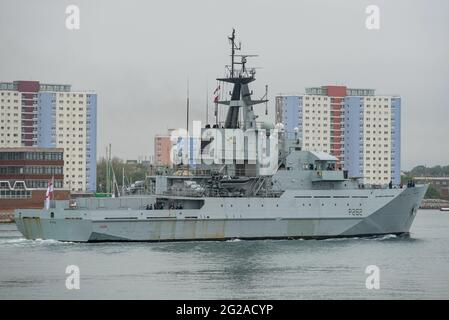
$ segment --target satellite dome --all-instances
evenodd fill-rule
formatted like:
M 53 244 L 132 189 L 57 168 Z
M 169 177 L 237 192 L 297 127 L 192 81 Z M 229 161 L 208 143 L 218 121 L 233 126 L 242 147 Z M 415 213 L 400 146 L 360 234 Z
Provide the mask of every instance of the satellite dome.
M 276 127 L 272 124 L 274 123 L 268 122 L 263 122 L 261 125 L 261 129 L 266 129 L 264 130 L 269 131 L 275 128 Z
M 276 129 L 280 131 L 284 131 L 284 125 L 281 123 L 277 123 L 275 126 Z

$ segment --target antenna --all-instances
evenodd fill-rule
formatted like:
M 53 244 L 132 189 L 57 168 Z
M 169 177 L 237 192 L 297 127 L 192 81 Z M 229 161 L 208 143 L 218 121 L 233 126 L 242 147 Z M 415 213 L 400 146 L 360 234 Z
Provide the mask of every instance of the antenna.
M 231 78 L 235 77 L 234 76 L 234 66 L 235 62 L 234 61 L 235 55 L 235 51 L 237 50 L 241 50 L 241 44 L 240 42 L 238 47 L 235 43 L 235 30 L 233 27 L 232 31 L 232 35 L 228 37 L 231 43 Z

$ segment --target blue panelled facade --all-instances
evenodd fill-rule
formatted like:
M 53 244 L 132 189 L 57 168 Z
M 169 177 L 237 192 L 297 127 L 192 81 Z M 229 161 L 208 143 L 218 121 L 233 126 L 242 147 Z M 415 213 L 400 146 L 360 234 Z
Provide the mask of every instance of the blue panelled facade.
M 52 148 L 56 147 L 56 102 L 55 98 L 56 94 L 52 92 L 40 92 L 38 95 L 37 122 L 38 120 L 37 131 L 37 145 L 42 148 Z
M 297 128 L 298 132 L 298 138 L 302 140 L 303 114 L 303 96 L 282 96 L 276 98 L 281 100 L 276 101 L 276 122 L 283 123 L 286 134 L 289 138 L 294 138 L 295 128 Z
M 391 153 L 392 164 L 391 169 L 392 179 L 394 184 L 400 184 L 401 180 L 400 164 L 401 158 L 401 98 L 397 97 L 393 97 L 391 101 L 392 132 L 391 135 L 391 144 L 392 148 Z
M 38 96 L 37 128 L 37 146 L 43 148 L 58 147 L 56 135 L 57 131 L 56 128 L 57 124 L 56 113 L 56 103 L 57 93 L 53 92 L 40 92 Z M 86 182 L 86 192 L 96 192 L 96 171 L 97 137 L 96 124 L 97 126 L 97 95 L 93 93 L 86 94 L 87 109 L 86 110 Z
M 348 176 L 353 177 L 362 177 L 363 175 L 363 133 L 363 97 L 347 96 L 344 101 L 344 126 L 345 130 L 344 135 L 345 139 L 344 154 L 344 167 L 348 172 Z
M 97 144 L 97 133 L 96 129 L 97 119 L 97 94 L 87 94 L 87 129 L 87 140 L 86 157 L 86 161 L 87 191 L 92 192 L 96 192 L 96 156 L 97 152 L 96 148 Z

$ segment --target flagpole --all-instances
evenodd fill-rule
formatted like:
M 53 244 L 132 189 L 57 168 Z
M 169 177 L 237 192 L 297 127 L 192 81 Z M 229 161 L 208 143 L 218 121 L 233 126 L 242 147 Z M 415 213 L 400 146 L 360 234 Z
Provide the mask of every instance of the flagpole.
M 55 191 L 55 187 L 54 174 L 52 177 L 52 190 L 51 195 L 53 198 L 53 205 L 50 207 L 55 207 L 55 193 L 54 195 Z
M 45 194 L 44 207 L 47 211 L 50 207 L 50 198 L 49 200 L 50 194 L 50 182 L 47 181 L 47 189 Z
M 218 85 L 214 92 L 214 96 L 215 110 L 214 112 L 215 116 L 215 122 L 218 128 L 218 121 L 219 123 L 218 114 L 218 103 L 220 94 L 220 90 L 221 88 L 219 84 Z

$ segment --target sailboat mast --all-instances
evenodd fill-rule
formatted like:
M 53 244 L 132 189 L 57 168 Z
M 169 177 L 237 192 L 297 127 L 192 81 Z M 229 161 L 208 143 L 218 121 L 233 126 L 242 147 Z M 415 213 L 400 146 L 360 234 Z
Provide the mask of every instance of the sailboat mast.
M 108 193 L 109 191 L 109 168 L 108 151 L 108 146 L 106 146 L 105 163 L 106 161 L 106 173 L 105 171 L 106 177 L 106 185 L 105 192 Z
M 124 192 L 125 184 L 125 169 L 123 165 L 122 170 L 122 193 Z
M 190 149 L 189 137 L 189 78 L 187 81 L 187 113 L 186 117 L 187 125 L 186 123 L 187 133 L 187 139 L 186 143 L 187 151 L 187 174 L 189 174 L 189 153 Z
M 109 165 L 108 169 L 109 183 L 109 193 L 112 193 L 113 186 L 113 182 L 111 181 L 112 175 L 111 171 L 113 171 L 112 163 L 111 152 L 111 143 L 109 143 L 108 158 Z
M 208 102 L 209 98 L 208 100 L 208 84 L 206 84 L 206 123 L 204 124 L 208 124 L 209 123 L 208 118 L 208 111 L 209 107 Z

